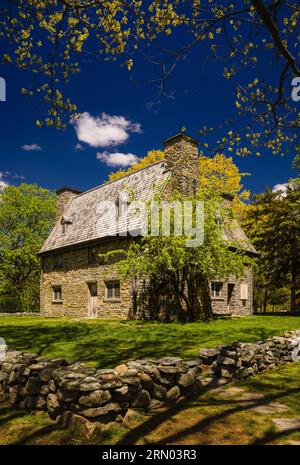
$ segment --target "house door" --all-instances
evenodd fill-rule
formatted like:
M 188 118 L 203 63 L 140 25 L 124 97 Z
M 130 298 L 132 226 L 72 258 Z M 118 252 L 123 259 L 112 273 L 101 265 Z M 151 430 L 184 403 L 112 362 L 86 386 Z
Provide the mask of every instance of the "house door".
M 97 291 L 97 283 L 89 283 L 88 285 L 89 289 L 88 298 L 88 317 L 97 317 L 98 296 Z
M 231 283 L 228 284 L 227 295 L 227 311 L 230 312 L 231 307 L 231 303 L 235 285 Z

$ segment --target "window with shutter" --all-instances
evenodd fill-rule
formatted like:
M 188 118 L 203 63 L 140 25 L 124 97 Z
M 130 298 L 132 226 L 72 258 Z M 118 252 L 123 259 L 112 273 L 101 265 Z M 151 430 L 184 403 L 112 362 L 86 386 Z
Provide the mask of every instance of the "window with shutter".
M 242 283 L 240 287 L 240 296 L 241 300 L 247 300 L 248 298 L 248 285 L 246 283 Z

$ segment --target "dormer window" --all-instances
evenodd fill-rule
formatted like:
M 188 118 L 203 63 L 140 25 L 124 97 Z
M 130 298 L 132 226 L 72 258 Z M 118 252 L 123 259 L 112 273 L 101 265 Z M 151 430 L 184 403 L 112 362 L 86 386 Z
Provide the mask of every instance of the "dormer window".
M 129 202 L 127 199 L 118 198 L 115 203 L 116 207 L 117 214 L 117 218 L 121 218 L 125 215 L 126 215 L 128 210 Z
M 67 231 L 70 224 L 72 224 L 72 219 L 68 218 L 67 218 L 63 216 L 61 220 L 61 234 L 64 235 L 65 235 Z
M 67 228 L 67 223 L 63 222 L 61 225 L 61 230 L 63 235 L 66 234 Z

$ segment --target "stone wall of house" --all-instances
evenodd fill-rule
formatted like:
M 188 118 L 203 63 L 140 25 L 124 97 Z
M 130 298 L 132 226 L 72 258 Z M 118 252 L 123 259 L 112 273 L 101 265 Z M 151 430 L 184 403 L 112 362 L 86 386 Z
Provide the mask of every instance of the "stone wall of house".
M 97 283 L 98 302 L 97 317 L 101 318 L 122 319 L 134 318 L 151 319 L 164 319 L 163 315 L 157 314 L 154 303 L 158 303 L 155 282 L 151 294 L 145 283 L 134 283 L 130 280 L 121 281 L 120 286 L 121 295 L 119 301 L 110 301 L 105 298 L 105 281 L 117 279 L 112 263 L 107 263 L 108 259 L 97 256 L 115 248 L 124 247 L 124 241 L 112 241 L 101 246 L 94 247 L 96 260 L 93 264 L 89 263 L 89 247 L 74 248 L 61 252 L 64 267 L 60 270 L 53 270 L 53 255 L 47 255 L 43 257 L 43 269 L 41 279 L 41 314 L 46 317 L 88 317 L 89 284 L 93 282 Z M 233 278 L 223 282 L 222 296 L 212 299 L 213 312 L 217 315 L 248 315 L 252 313 L 252 272 L 249 267 L 244 277 L 239 279 Z M 176 304 L 171 294 L 160 296 L 160 305 L 163 309 L 161 313 L 167 308 L 168 315 L 176 314 Z M 62 302 L 53 301 L 53 290 L 54 286 L 61 286 L 62 294 Z M 240 285 L 245 282 L 248 286 L 248 299 L 243 301 L 240 297 Z M 229 307 L 227 301 L 228 284 L 235 284 Z
M 244 276 L 238 279 L 234 277 L 230 278 L 223 282 L 222 293 L 221 297 L 212 297 L 212 303 L 213 313 L 216 315 L 224 315 L 245 316 L 253 314 L 252 295 L 253 291 L 252 276 L 252 269 L 249 267 L 246 271 Z M 246 284 L 248 288 L 248 298 L 244 300 L 241 299 L 241 284 Z M 233 290 L 229 306 L 228 303 L 228 290 L 230 285 L 234 285 Z
M 62 359 L 50 359 L 27 353 L 9 350 L 4 361 L 0 361 L 0 401 L 9 401 L 12 406 L 22 409 L 46 411 L 53 420 L 67 412 L 89 420 L 104 422 L 116 420 L 121 422 L 128 409 L 142 409 L 146 411 L 154 411 L 160 408 L 165 408 L 185 398 L 199 394 L 205 390 L 227 383 L 234 379 L 241 379 L 279 366 L 285 362 L 300 361 L 300 329 L 286 333 L 281 337 L 273 337 L 267 340 L 254 343 L 246 343 L 238 342 L 210 349 L 200 349 L 198 357 L 193 360 L 185 361 L 178 357 L 164 357 L 157 360 L 131 360 L 112 369 L 96 369 L 78 362 L 70 364 Z
M 97 283 L 98 303 L 97 316 L 100 318 L 110 318 L 123 319 L 127 318 L 131 310 L 132 301 L 131 297 L 132 293 L 132 285 L 130 281 L 121 281 L 120 290 L 121 295 L 119 300 L 113 301 L 105 299 L 105 281 L 116 279 L 117 277 L 111 264 L 106 263 L 108 259 L 97 256 L 112 249 L 121 247 L 119 241 L 115 241 L 96 247 L 94 252 L 95 260 L 93 264 L 89 263 L 89 247 L 76 248 L 62 252 L 63 266 L 62 270 L 53 270 L 53 255 L 48 255 L 43 257 L 43 268 L 41 280 L 41 313 L 47 317 L 88 317 L 89 284 L 93 282 Z M 53 301 L 53 286 L 61 286 L 62 294 L 62 301 L 58 303 Z

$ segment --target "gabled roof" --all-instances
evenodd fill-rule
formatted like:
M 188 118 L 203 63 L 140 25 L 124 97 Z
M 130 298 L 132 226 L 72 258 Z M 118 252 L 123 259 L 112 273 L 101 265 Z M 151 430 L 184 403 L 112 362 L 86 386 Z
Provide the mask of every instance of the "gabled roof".
M 170 171 L 166 169 L 164 161 L 160 161 L 124 176 L 117 180 L 105 183 L 95 188 L 77 195 L 70 200 L 63 213 L 62 221 L 69 224 L 63 235 L 61 224 L 57 222 L 40 251 L 41 254 L 67 247 L 101 239 L 118 236 L 122 230 L 128 230 L 128 225 L 122 225 L 118 231 L 116 223 L 116 211 L 107 205 L 108 200 L 115 208 L 121 192 L 125 192 L 130 200 L 150 201 L 154 195 L 164 187 L 170 176 Z M 233 247 L 237 244 L 249 253 L 257 253 L 254 247 L 242 229 L 235 220 L 231 220 L 229 225 L 224 224 L 224 236 L 228 245 Z M 143 227 L 139 217 L 132 212 L 128 214 L 128 223 L 130 231 L 139 231 Z
M 63 235 L 61 225 L 58 221 L 41 249 L 40 253 L 51 251 L 65 247 L 103 238 L 109 236 L 115 236 L 116 232 L 114 228 L 115 211 L 103 211 L 104 202 L 110 201 L 115 203 L 121 191 L 126 191 L 130 199 L 147 201 L 152 199 L 156 191 L 162 188 L 168 180 L 170 173 L 165 167 L 164 161 L 160 161 L 125 176 L 117 180 L 109 182 L 78 195 L 71 199 L 64 212 L 63 216 L 72 222 Z M 137 215 L 128 215 L 131 229 L 138 230 L 141 226 L 136 219 Z

